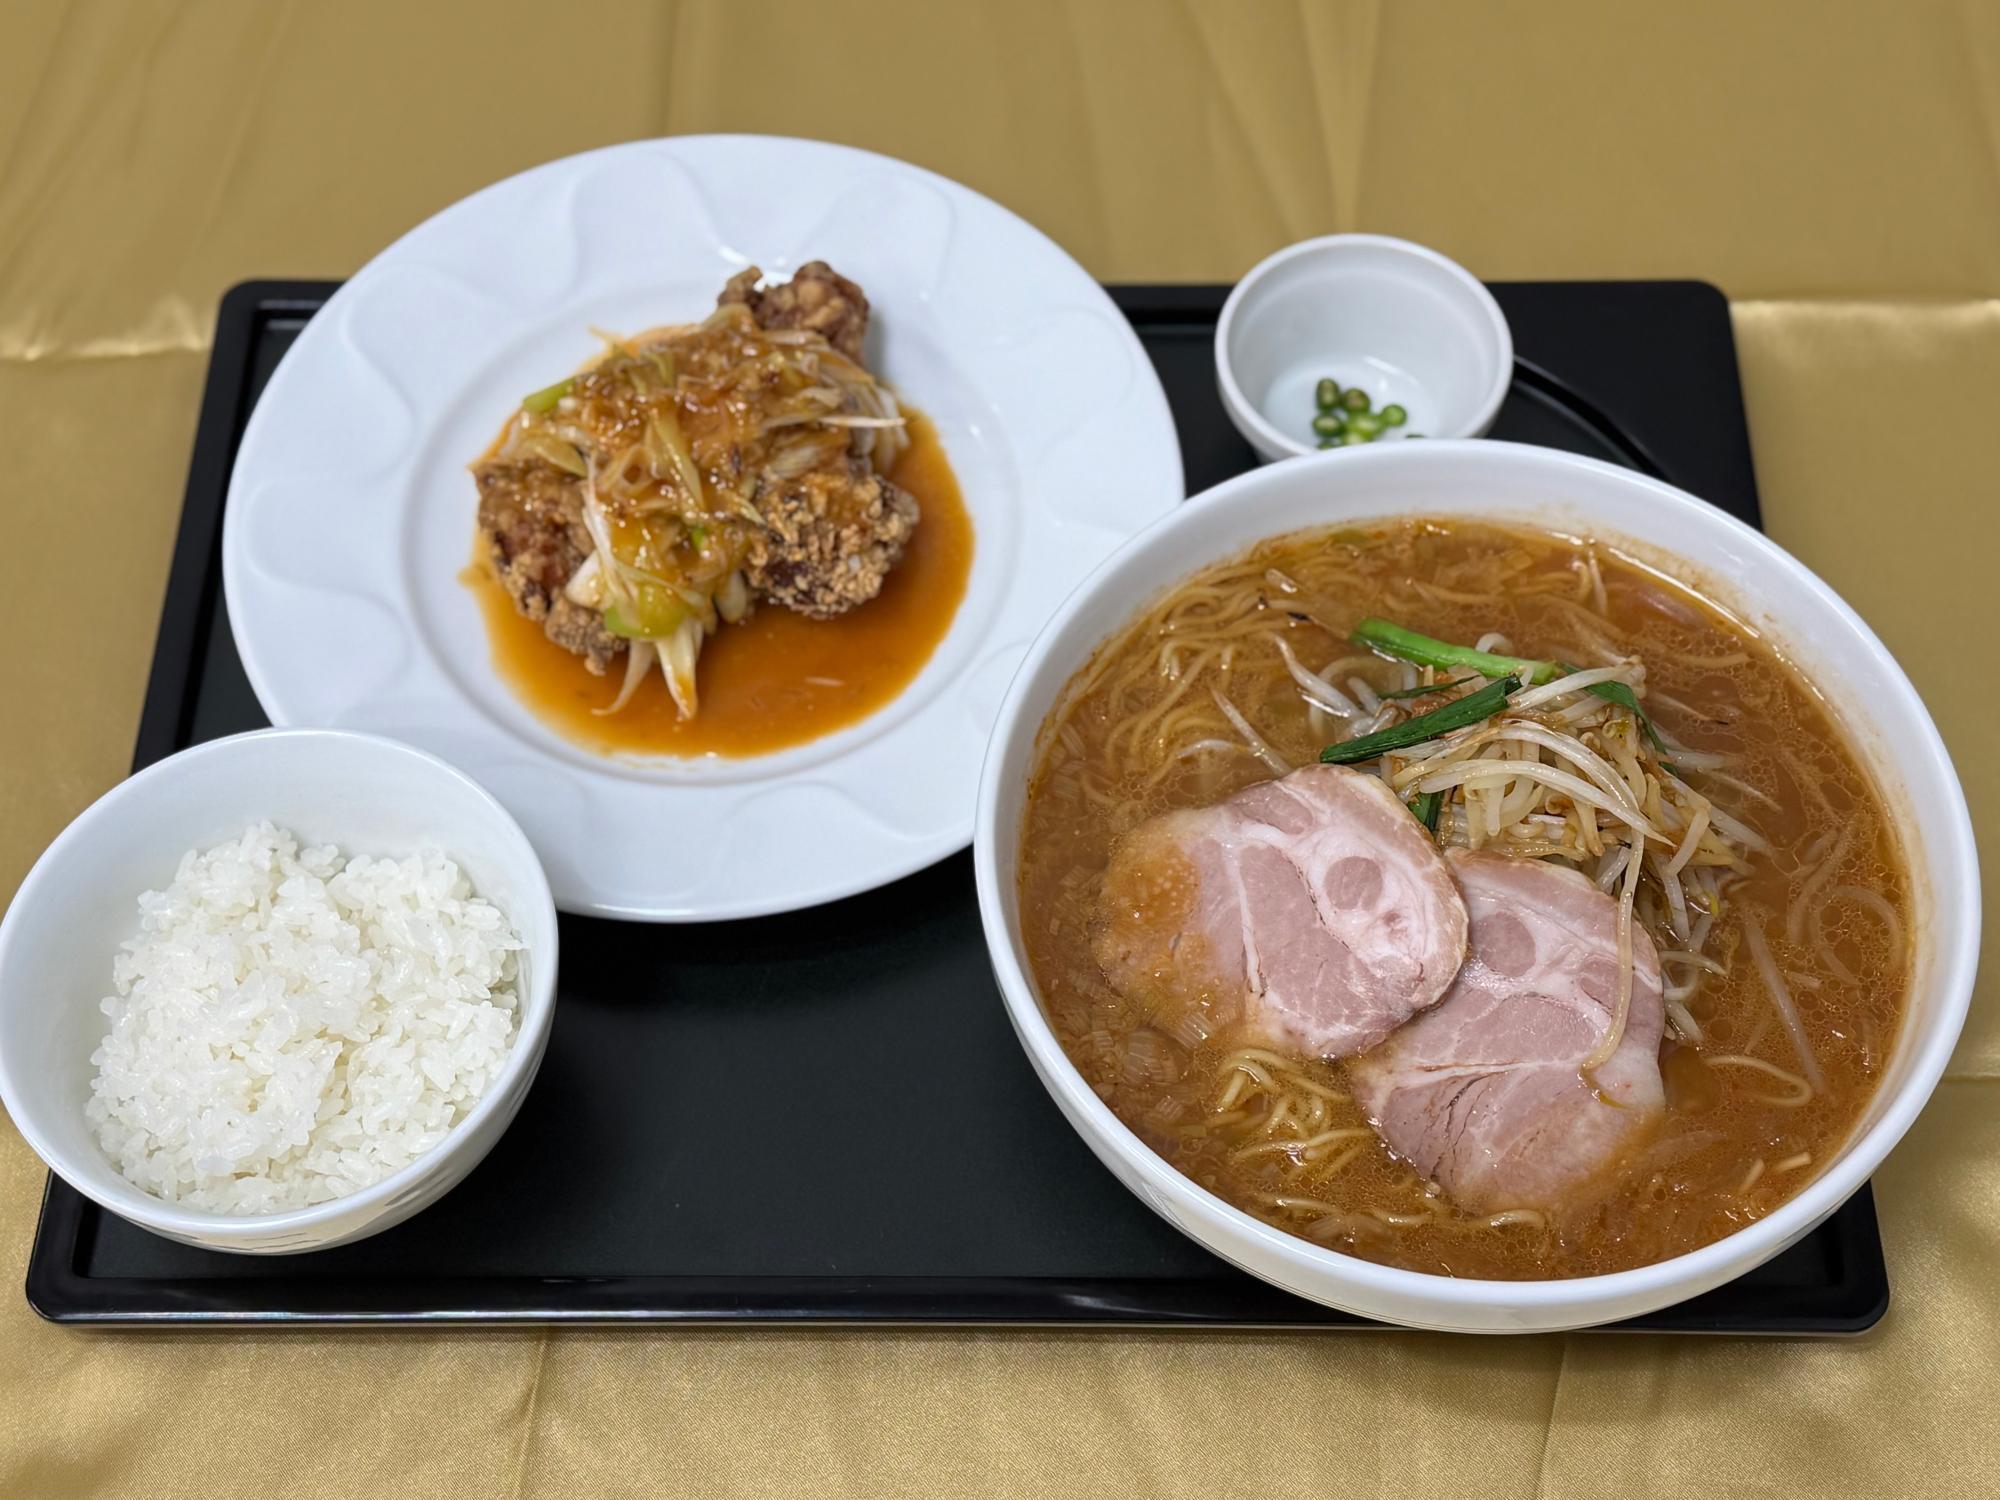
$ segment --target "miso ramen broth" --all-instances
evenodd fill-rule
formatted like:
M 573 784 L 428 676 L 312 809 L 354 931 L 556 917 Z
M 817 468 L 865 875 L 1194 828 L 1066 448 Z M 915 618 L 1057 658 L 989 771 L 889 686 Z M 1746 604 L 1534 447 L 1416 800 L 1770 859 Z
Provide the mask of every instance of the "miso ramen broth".
M 1122 1120 L 1178 1170 L 1243 1210 L 1305 1238 L 1388 1265 L 1456 1276 L 1534 1279 L 1616 1272 L 1691 1251 L 1758 1219 L 1798 1192 L 1838 1152 L 1871 1096 L 1896 1038 L 1910 971 L 1908 866 L 1879 794 L 1810 684 L 1739 620 L 1613 548 L 1538 531 L 1451 519 L 1282 537 L 1182 582 L 1106 644 L 1070 684 L 1041 732 L 1021 837 L 1020 922 L 1038 992 L 1066 1053 Z M 1349 638 L 1371 616 L 1445 641 L 1583 670 L 1627 663 L 1644 720 L 1660 736 L 1642 801 L 1677 837 L 1702 809 L 1675 879 L 1674 845 L 1649 850 L 1630 919 L 1652 935 L 1661 958 L 1668 1023 L 1662 1047 L 1663 1123 L 1561 1207 L 1467 1214 L 1388 1150 L 1352 1097 L 1342 1065 L 1154 1013 L 1110 985 L 1093 952 L 1103 875 L 1114 841 L 1161 811 L 1204 806 L 1319 757 L 1322 747 L 1423 708 L 1425 691 L 1469 692 L 1481 679 L 1372 652 Z M 1471 799 L 1443 810 L 1434 838 L 1567 862 L 1617 894 L 1614 860 L 1529 843 L 1531 819 L 1498 836 Z M 1316 683 L 1339 691 L 1348 719 L 1315 705 Z

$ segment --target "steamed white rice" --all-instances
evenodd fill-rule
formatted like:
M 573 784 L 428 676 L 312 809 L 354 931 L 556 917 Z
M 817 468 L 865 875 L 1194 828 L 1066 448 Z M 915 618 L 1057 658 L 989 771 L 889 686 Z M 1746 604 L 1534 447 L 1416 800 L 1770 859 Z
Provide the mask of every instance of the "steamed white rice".
M 386 1177 L 435 1147 L 478 1101 L 501 1070 L 516 1033 L 518 937 L 450 859 L 432 850 L 402 858 L 345 857 L 333 846 L 302 848 L 292 835 L 263 822 L 228 844 L 184 856 L 172 885 L 139 898 L 140 928 L 113 962 L 114 995 L 101 1002 L 111 1029 L 91 1059 L 98 1069 L 87 1111 L 104 1149 L 128 1180 L 161 1198 L 209 1211 L 259 1215 L 339 1198 Z

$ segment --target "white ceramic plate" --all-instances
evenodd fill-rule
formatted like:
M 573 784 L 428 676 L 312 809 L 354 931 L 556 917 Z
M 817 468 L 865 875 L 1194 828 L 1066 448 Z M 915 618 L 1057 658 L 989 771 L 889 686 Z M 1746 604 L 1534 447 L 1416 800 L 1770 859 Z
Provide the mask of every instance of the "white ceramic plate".
M 761 137 L 690 137 L 623 145 L 555 162 L 495 185 L 438 214 L 383 252 L 328 302 L 283 361 L 247 425 L 223 527 L 225 593 L 241 660 L 272 723 L 372 730 L 438 752 L 490 788 L 530 835 L 562 910 L 655 920 L 710 920 L 798 909 L 884 884 L 967 845 L 984 741 L 1015 668 L 1054 607 L 1113 548 L 1184 496 L 1176 431 L 1148 355 L 1102 289 L 1052 241 L 993 202 L 934 174 L 880 156 L 820 143 Z M 589 327 L 629 331 L 704 315 L 726 278 L 750 263 L 776 278 L 817 257 L 861 283 L 874 306 L 870 363 L 935 422 L 974 518 L 976 551 L 966 599 L 931 662 L 898 698 L 854 727 L 785 751 L 742 760 L 606 759 L 544 727 L 494 673 L 476 600 L 457 578 L 471 554 L 475 491 L 467 470 L 521 397 L 583 362 L 599 347 Z

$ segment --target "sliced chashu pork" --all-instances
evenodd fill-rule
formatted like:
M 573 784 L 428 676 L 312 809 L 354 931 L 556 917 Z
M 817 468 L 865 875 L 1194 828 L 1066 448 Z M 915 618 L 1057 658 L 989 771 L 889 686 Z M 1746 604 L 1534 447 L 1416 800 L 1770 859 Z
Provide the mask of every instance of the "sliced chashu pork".
M 1661 974 L 1652 940 L 1634 924 L 1634 983 L 1623 1041 L 1586 1083 L 1578 1069 L 1609 1032 L 1617 997 L 1616 902 L 1579 873 L 1547 863 L 1453 850 L 1448 857 L 1470 916 L 1470 954 L 1444 1001 L 1347 1066 L 1357 1099 L 1391 1150 L 1439 1185 L 1460 1208 L 1479 1214 L 1517 1207 L 1550 1208 L 1628 1155 L 1653 1131 L 1665 1108 L 1658 1058 L 1663 1022 Z
M 1277 1047 L 1319 1057 L 1342 1057 L 1372 1046 L 1444 995 L 1465 955 L 1467 918 L 1459 893 L 1424 829 L 1379 778 L 1343 768 L 1315 765 L 1252 787 L 1211 808 L 1170 812 L 1139 826 L 1115 846 L 1106 874 L 1096 954 L 1110 982 L 1166 1023 L 1194 1008 L 1211 1031 L 1234 1026 Z

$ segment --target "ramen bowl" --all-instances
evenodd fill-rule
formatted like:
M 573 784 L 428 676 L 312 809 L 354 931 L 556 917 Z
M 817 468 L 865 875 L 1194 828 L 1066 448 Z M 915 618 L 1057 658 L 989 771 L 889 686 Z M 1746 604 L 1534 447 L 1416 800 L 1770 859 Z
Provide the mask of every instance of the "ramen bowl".
M 1888 650 L 1833 590 L 1767 538 L 1691 495 L 1629 471 L 1551 450 L 1491 442 L 1432 442 L 1334 453 L 1261 468 L 1208 491 L 1127 543 L 1068 599 L 1034 644 L 1001 709 L 988 750 L 975 821 L 975 861 L 982 920 L 1004 1003 L 1028 1058 L 1063 1115 L 1124 1185 L 1175 1226 L 1224 1260 L 1300 1296 L 1371 1318 L 1431 1329 L 1490 1332 L 1556 1331 L 1642 1315 L 1720 1286 L 1786 1249 L 1839 1207 L 1883 1161 L 1927 1102 L 1963 1025 L 1976 966 L 1980 907 L 1976 857 L 1963 792 L 1925 707 Z M 1831 718 L 1875 784 L 1901 840 L 1910 875 L 1910 988 L 1898 1035 L 1871 1100 L 1819 1176 L 1763 1217 L 1699 1249 L 1632 1269 L 1567 1279 L 1477 1280 L 1399 1269 L 1329 1249 L 1268 1224 L 1203 1189 L 1155 1153 L 1109 1109 L 1066 1055 L 1042 1007 L 1021 935 L 1017 853 L 1039 733 L 1069 681 L 1103 643 L 1179 580 L 1269 537 L 1414 515 L 1512 523 L 1593 538 L 1631 552 L 1731 611 L 1828 695 Z

